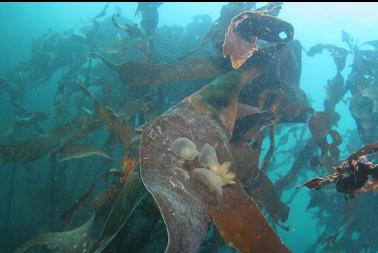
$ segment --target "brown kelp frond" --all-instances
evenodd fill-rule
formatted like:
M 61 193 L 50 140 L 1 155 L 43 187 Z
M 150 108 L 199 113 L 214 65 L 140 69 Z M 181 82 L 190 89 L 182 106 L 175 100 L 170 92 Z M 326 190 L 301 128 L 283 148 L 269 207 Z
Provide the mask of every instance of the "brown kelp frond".
M 262 252 L 289 252 L 266 221 L 255 203 L 244 190 L 240 182 L 229 169 L 233 170 L 229 141 L 236 117 L 236 113 L 240 88 L 245 80 L 256 78 L 256 73 L 248 69 L 231 72 L 212 82 L 191 96 L 182 101 L 155 120 L 142 128 L 141 157 L 141 175 L 144 184 L 157 203 L 166 225 L 168 233 L 168 244 L 165 252 L 196 252 L 203 241 L 207 232 L 209 215 L 225 240 L 234 247 L 246 252 L 254 248 Z M 203 147 L 197 162 L 209 169 L 199 168 L 195 161 L 184 166 L 169 150 L 172 144 L 178 138 L 187 138 L 197 147 Z M 207 192 L 203 192 L 194 179 L 198 179 L 218 195 L 216 203 L 210 201 Z M 231 226 L 227 223 L 239 219 L 244 221 Z M 260 239 L 261 228 L 264 232 L 268 240 Z M 225 184 L 232 183 L 221 188 L 222 181 L 220 176 L 224 176 Z M 255 229 L 251 229 L 250 224 L 256 224 Z
M 71 207 L 67 210 L 60 216 L 60 220 L 63 227 L 64 228 L 66 228 L 71 225 L 76 215 L 82 206 L 88 201 L 92 194 L 95 188 L 99 181 L 104 179 L 111 175 L 113 175 L 117 177 L 119 177 L 123 176 L 122 172 L 121 172 L 117 170 L 110 170 L 98 176 L 90 185 L 84 192 L 74 203 L 72 207 Z M 94 200 L 90 203 L 90 207 L 95 211 L 97 217 L 101 216 L 98 214 L 98 210 L 105 204 L 98 203 L 100 202 L 96 199 L 97 195 Z M 104 192 L 110 192 L 113 190 L 109 189 L 111 190 L 107 190 Z
M 113 160 L 115 160 L 113 158 L 109 156 L 104 152 L 97 149 L 91 146 L 83 144 L 72 144 L 70 145 L 66 145 L 60 148 L 59 149 L 57 154 L 58 156 L 59 161 L 65 161 L 73 159 L 79 159 L 91 156 L 97 156 L 108 159 Z
M 79 227 L 75 229 L 69 231 L 59 232 L 52 232 L 44 234 L 39 235 L 35 237 L 29 241 L 20 246 L 15 252 L 18 253 L 22 253 L 35 246 L 42 245 L 47 247 L 48 249 L 53 250 L 59 253 L 67 253 L 65 252 L 80 253 L 85 252 L 89 249 L 90 243 L 90 230 L 95 218 L 93 213 L 86 223 Z
M 61 126 L 59 126 L 50 131 L 47 135 L 32 137 L 15 144 L 0 145 L 0 158 L 6 161 L 23 162 L 30 162 L 38 159 L 44 155 L 49 153 L 59 146 L 61 142 L 62 144 L 67 145 L 86 136 L 101 126 L 101 124 L 95 115 L 85 115 Z
M 253 199 L 244 191 L 243 187 L 239 182 L 232 187 L 225 189 L 222 196 L 222 200 L 218 202 L 218 205 L 209 207 L 209 213 L 213 221 L 226 243 L 231 247 L 239 250 L 242 252 L 290 252 L 275 233 L 266 220 Z
M 97 101 L 85 86 L 81 86 L 83 90 L 84 93 L 92 99 L 95 105 L 96 111 L 96 113 L 99 119 L 106 125 L 107 125 L 109 132 L 113 134 L 118 137 L 118 138 L 124 145 L 128 145 L 131 140 L 135 135 L 134 131 L 131 127 L 127 126 L 121 118 L 110 108 L 102 105 L 97 102 Z
M 174 64 L 153 63 L 134 61 L 125 62 L 119 65 L 111 64 L 106 58 L 102 57 L 100 58 L 110 67 L 118 72 L 122 81 L 127 84 L 133 86 L 160 85 L 174 81 L 195 80 L 219 76 L 227 71 L 228 67 L 221 57 L 211 56 L 202 56 L 194 58 L 187 59 Z
M 255 36 L 250 42 L 245 40 L 239 35 L 235 32 L 236 28 L 243 20 L 247 18 L 247 16 L 243 16 L 240 20 L 232 20 L 225 37 L 223 49 L 223 56 L 226 58 L 229 54 L 231 59 L 233 69 L 234 68 L 238 68 L 248 60 L 254 53 L 254 52 L 258 50 L 256 42 L 257 38 Z
M 258 49 L 258 47 L 256 43 L 258 39 L 268 42 L 277 43 L 286 43 L 292 40 L 294 31 L 292 25 L 286 22 L 272 16 L 265 15 L 261 12 L 246 11 L 239 14 L 233 18 L 224 39 L 223 48 L 223 53 L 224 57 L 230 56 L 233 68 L 238 68 L 246 62 Z
M 343 48 L 330 44 L 324 44 L 320 43 L 308 49 L 307 55 L 311 56 L 311 57 L 317 54 L 321 54 L 324 49 L 328 50 L 331 54 L 337 67 L 337 73 L 340 73 L 345 67 L 346 62 L 346 58 L 349 53 L 349 51 Z
M 146 195 L 147 194 L 146 190 L 141 181 L 139 170 L 134 170 L 129 176 L 127 180 L 124 184 L 121 190 L 117 195 L 117 197 L 114 203 L 103 227 L 100 235 L 92 246 L 88 252 L 100 252 L 106 248 L 125 225 L 130 217 Z

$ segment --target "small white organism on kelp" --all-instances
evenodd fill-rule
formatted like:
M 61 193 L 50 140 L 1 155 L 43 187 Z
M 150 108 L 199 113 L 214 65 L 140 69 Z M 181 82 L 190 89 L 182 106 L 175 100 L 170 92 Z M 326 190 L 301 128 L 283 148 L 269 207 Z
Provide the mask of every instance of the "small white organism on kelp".
M 220 177 L 222 181 L 222 185 L 233 184 L 235 183 L 234 178 L 235 180 L 235 174 L 229 171 L 230 165 L 231 167 L 231 162 L 229 161 L 224 162 L 223 164 L 219 164 L 216 153 L 215 148 L 210 145 L 207 142 L 202 149 L 198 159 L 200 164 L 205 167 L 206 167 L 216 175 Z
M 206 167 L 215 166 L 219 164 L 216 153 L 215 148 L 210 145 L 207 142 L 203 147 L 200 154 L 198 158 L 199 163 L 203 166 Z
M 195 176 L 202 182 L 208 186 L 210 190 L 216 193 L 219 198 L 222 194 L 222 186 L 230 184 L 235 184 L 235 174 L 230 171 L 231 162 L 227 161 L 222 164 L 219 164 L 215 149 L 215 148 L 210 145 L 207 142 L 202 149 L 198 159 L 199 163 L 207 169 L 202 168 L 198 168 L 193 170 Z
M 222 195 L 222 182 L 220 177 L 216 175 L 211 171 L 205 168 L 197 168 L 193 170 L 193 174 L 195 178 L 196 178 L 208 187 L 211 192 L 215 192 L 216 196 L 219 197 Z
M 169 149 L 169 150 L 173 152 L 183 160 L 186 161 L 191 161 L 198 157 L 199 153 L 196 146 L 190 139 L 183 137 L 179 137 L 173 141 Z

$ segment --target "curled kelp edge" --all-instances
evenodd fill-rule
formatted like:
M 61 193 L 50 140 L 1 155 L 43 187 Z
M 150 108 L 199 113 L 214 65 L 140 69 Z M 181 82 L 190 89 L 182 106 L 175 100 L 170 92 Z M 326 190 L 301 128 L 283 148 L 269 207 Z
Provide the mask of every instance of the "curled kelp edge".
M 273 16 L 265 15 L 266 11 L 246 11 L 240 13 L 232 19 L 225 36 L 223 44 L 223 55 L 225 59 L 229 55 L 231 59 L 232 67 L 236 69 L 242 66 L 248 59 L 252 57 L 255 52 L 257 52 L 261 45 L 267 44 L 267 46 L 275 45 L 273 43 L 286 43 L 293 39 L 294 29 L 292 25 Z M 265 41 L 263 44 L 257 45 L 258 39 Z M 285 34 L 285 36 L 281 36 L 281 34 Z

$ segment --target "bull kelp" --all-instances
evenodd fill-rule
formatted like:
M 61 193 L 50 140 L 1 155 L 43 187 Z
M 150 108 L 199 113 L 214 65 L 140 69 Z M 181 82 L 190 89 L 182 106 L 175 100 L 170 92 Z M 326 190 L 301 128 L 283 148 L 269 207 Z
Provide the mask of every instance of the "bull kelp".
M 326 252 L 378 252 L 376 214 L 378 183 L 378 39 L 374 33 L 378 19 L 378 4 L 340 4 L 267 2 L 192 3 L 144 2 L 126 3 L 0 3 L 0 98 L 1 103 L 0 154 L 0 252 L 56 252 L 60 253 L 83 252 L 103 253 L 144 252 L 240 252 L 247 253 Z

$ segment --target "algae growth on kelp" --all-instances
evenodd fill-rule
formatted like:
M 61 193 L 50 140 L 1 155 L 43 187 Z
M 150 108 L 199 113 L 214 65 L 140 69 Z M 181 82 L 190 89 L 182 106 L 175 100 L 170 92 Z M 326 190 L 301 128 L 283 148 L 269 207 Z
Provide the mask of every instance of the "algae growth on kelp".
M 150 2 L 110 3 L 0 3 L 0 125 L 0 252 L 57 252 L 61 253 L 82 252 L 190 252 L 300 253 L 305 252 L 378 252 L 376 217 L 378 178 L 377 153 L 378 149 L 378 38 L 375 32 L 378 19 L 378 3 L 289 3 L 275 2 L 189 3 Z

